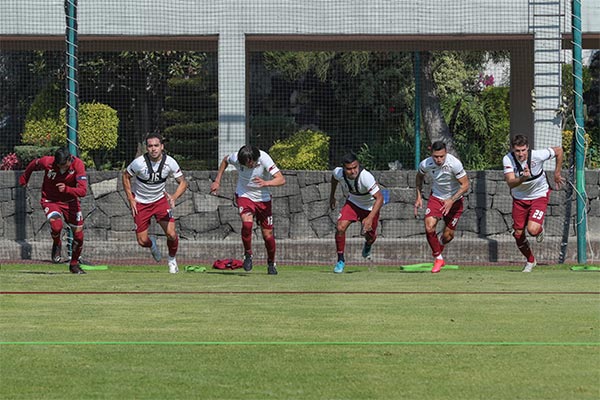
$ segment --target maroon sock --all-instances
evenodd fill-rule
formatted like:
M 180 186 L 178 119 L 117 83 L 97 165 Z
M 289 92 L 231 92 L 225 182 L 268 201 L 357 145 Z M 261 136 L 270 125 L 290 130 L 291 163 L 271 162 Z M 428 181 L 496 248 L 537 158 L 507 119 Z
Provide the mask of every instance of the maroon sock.
M 276 244 L 274 235 L 270 235 L 269 237 L 264 239 L 266 249 L 267 253 L 267 260 L 269 263 L 273 263 L 275 259 L 276 248 Z
M 84 237 L 83 230 L 79 231 L 73 232 L 73 238 L 70 265 L 74 265 L 78 264 L 82 251 Z
M 345 234 L 340 235 L 338 234 L 335 235 L 336 249 L 338 254 L 343 254 L 345 250 L 345 244 L 346 240 Z
M 513 235 L 515 238 L 517 246 L 521 253 L 526 257 L 528 263 L 529 262 L 534 262 L 535 259 L 532 252 L 527 239 L 525 233 L 524 233 L 519 236 Z
M 177 235 L 176 235 L 174 240 L 171 240 L 167 239 L 167 243 L 168 251 L 170 257 L 175 257 L 177 252 L 178 248 L 179 239 Z
M 431 231 L 433 232 L 427 232 L 426 235 L 427 240 L 432 250 L 432 254 L 434 258 L 441 254 L 442 249 L 439 240 L 435 231 Z
M 242 225 L 242 229 L 241 233 L 244 250 L 246 254 L 252 254 L 251 244 L 252 240 L 252 232 L 253 222 L 243 222 Z
M 54 245 L 60 245 L 61 243 L 61 233 L 63 228 L 63 224 L 62 219 L 58 218 L 50 220 L 51 234 L 52 239 Z

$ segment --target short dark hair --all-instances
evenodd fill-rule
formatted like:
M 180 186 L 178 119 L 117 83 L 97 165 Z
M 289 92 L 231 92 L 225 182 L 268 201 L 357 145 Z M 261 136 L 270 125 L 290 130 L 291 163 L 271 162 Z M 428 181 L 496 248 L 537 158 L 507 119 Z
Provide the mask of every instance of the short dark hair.
M 446 144 L 444 141 L 437 141 L 431 144 L 431 150 L 432 152 L 434 151 L 445 150 L 447 149 Z
M 353 163 L 353 162 L 358 160 L 358 159 L 357 155 L 353 152 L 349 152 L 344 155 L 342 159 L 342 163 L 343 165 Z
M 147 134 L 144 140 L 144 143 L 147 145 L 149 139 L 156 138 L 159 140 L 160 144 L 164 144 L 164 138 L 160 133 L 156 132 L 152 132 Z
M 514 137 L 511 143 L 512 147 L 517 146 L 527 146 L 529 145 L 528 138 L 524 135 L 519 134 L 515 136 Z
M 57 165 L 63 165 L 67 163 L 68 162 L 72 161 L 72 157 L 69 151 L 68 147 L 64 147 L 57 149 L 54 155 L 54 163 Z
M 260 150 L 256 146 L 248 145 L 243 145 L 238 151 L 238 160 L 241 165 L 246 165 L 250 161 L 257 161 L 260 157 Z

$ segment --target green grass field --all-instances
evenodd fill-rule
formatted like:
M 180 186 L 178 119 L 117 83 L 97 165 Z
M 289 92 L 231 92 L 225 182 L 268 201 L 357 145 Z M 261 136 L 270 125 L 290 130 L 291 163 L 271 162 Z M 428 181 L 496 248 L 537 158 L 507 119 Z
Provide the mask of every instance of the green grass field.
M 0 265 L 0 399 L 596 399 L 600 398 L 600 272 L 571 272 L 567 266 L 538 267 L 532 274 L 522 274 L 519 267 L 466 267 L 437 274 L 401 272 L 398 267 L 347 267 L 347 272 L 336 276 L 329 267 L 280 267 L 278 276 L 268 276 L 263 266 L 251 272 L 210 270 L 169 275 L 164 266 L 111 266 L 105 271 L 90 271 L 84 276 L 70 275 L 64 265 Z

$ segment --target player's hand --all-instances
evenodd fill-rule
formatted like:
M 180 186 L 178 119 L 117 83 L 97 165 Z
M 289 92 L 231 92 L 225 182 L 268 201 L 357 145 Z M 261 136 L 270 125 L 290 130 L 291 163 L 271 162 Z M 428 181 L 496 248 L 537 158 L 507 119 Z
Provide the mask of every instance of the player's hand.
M 449 212 L 453 205 L 453 201 L 451 199 L 447 199 L 443 201 L 442 209 L 441 210 L 443 215 L 446 216 Z
M 337 203 L 335 198 L 334 197 L 330 197 L 329 204 L 330 202 L 330 208 L 331 210 L 335 210 Z
M 58 191 L 62 193 L 66 191 L 66 185 L 63 183 L 57 183 L 56 186 L 58 190 Z
M 167 199 L 169 204 L 172 210 L 173 209 L 175 208 L 175 202 L 171 195 L 167 192 L 165 190 L 164 194 Z
M 418 218 L 418 211 L 420 208 L 421 210 L 423 206 L 421 197 L 418 197 L 415 202 L 414 207 L 414 214 L 415 218 Z
M 137 207 L 137 203 L 134 198 L 132 199 L 130 199 L 129 202 L 132 214 L 133 218 L 134 217 L 138 214 Z
M 252 181 L 255 185 L 259 187 L 263 187 L 268 186 L 267 181 L 263 180 L 263 179 L 257 176 L 252 179 Z
M 523 177 L 527 178 L 531 177 L 531 172 L 528 167 L 527 165 L 523 168 L 522 175 Z
M 217 193 L 220 187 L 220 182 L 216 181 L 214 181 L 211 185 L 210 190 L 210 194 L 213 195 L 217 195 Z
M 367 233 L 372 231 L 372 220 L 367 217 L 362 222 L 361 236 L 365 236 Z
M 560 172 L 560 171 L 554 173 L 554 180 L 556 185 L 556 189 L 560 189 L 565 183 L 565 179 L 562 176 Z

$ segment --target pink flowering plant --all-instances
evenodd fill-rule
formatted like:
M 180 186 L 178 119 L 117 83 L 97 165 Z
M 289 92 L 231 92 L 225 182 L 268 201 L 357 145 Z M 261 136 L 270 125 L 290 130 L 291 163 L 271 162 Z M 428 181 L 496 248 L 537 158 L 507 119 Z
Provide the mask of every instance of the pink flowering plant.
M 16 153 L 10 153 L 8 154 L 2 158 L 2 161 L 0 165 L 0 170 L 14 170 L 19 168 L 21 163 Z

